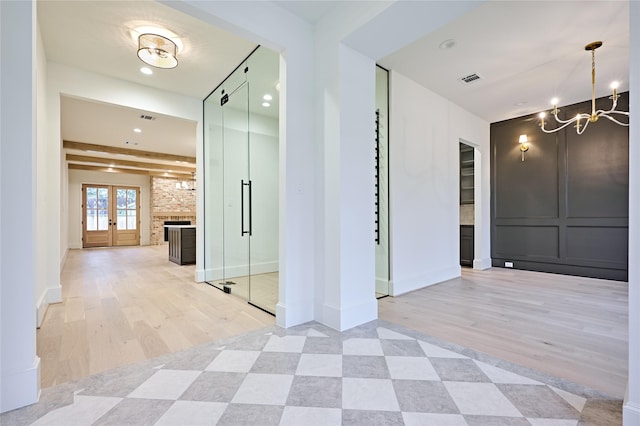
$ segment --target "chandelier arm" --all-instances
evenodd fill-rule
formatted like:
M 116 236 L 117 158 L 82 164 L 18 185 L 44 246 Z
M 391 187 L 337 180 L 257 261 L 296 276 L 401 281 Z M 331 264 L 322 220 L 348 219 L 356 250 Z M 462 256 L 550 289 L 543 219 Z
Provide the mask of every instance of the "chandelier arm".
M 610 120 L 616 123 L 617 124 L 627 127 L 629 127 L 629 123 L 624 123 L 619 121 L 613 117 L 606 114 L 601 115 L 604 117 L 605 117 Z
M 571 123 L 577 120 L 576 119 L 575 117 L 569 118 L 571 119 L 565 120 L 560 119 L 555 115 L 553 115 L 556 121 L 557 122 L 563 124 Z M 588 118 L 588 115 L 586 114 L 581 114 L 585 116 L 582 116 L 579 118 Z
M 585 123 L 582 127 L 583 128 L 578 127 L 576 130 L 577 135 L 582 135 L 588 126 L 590 122 L 591 121 L 587 119 Z
M 558 131 L 561 130 L 569 125 L 573 122 L 577 120 L 574 119 L 572 120 L 570 120 L 564 123 L 562 126 L 551 129 L 548 130 L 544 128 L 544 122 L 541 126 L 541 130 L 546 133 L 550 134 Z

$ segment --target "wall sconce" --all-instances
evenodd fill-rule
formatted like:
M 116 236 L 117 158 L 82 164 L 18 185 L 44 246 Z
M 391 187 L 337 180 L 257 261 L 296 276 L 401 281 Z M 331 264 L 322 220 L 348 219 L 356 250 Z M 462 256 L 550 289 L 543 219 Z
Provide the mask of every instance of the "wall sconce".
M 523 134 L 519 136 L 519 140 L 521 153 L 521 162 L 525 160 L 524 152 L 528 151 L 529 147 L 527 136 L 526 134 Z

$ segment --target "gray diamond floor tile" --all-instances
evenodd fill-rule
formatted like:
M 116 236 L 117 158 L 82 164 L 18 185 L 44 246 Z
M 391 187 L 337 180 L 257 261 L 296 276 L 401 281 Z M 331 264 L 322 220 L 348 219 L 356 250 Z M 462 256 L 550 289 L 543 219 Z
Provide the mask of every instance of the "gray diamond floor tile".
M 525 417 L 564 419 L 579 419 L 580 413 L 557 394 L 546 386 L 506 384 L 496 384 L 498 388 Z M 544 400 L 544 404 L 539 403 Z
M 431 381 L 397 380 L 393 380 L 393 384 L 398 402 L 401 410 L 408 412 L 438 413 L 455 414 L 460 414 L 459 410 L 445 387 L 441 382 Z
M 459 359 L 437 358 L 432 358 L 431 362 L 435 370 L 442 381 L 463 382 L 491 382 L 484 372 L 470 359 Z
M 400 426 L 404 424 L 401 412 L 399 412 L 354 410 L 343 410 L 342 417 L 342 426 L 360 426 L 364 425 L 369 426 L 391 426 L 396 425 Z
M 152 425 L 156 423 L 172 405 L 174 401 L 164 400 L 128 399 L 124 399 L 112 409 L 91 425 L 94 426 L 108 426 L 137 425 Z
M 300 357 L 300 353 L 286 353 L 262 352 L 255 362 L 250 371 L 252 373 L 288 374 L 293 375 L 297 368 Z
M 342 379 L 337 377 L 322 377 L 300 376 L 295 376 L 285 405 L 292 406 L 318 407 L 329 408 L 342 408 Z
M 389 379 L 390 377 L 385 357 L 381 356 L 352 356 L 344 355 L 342 359 L 343 377 L 370 378 Z
M 203 372 L 180 397 L 181 400 L 219 402 L 229 403 L 233 397 L 246 377 L 246 373 L 218 372 Z
M 219 426 L 275 426 L 279 425 L 284 407 L 280 406 L 268 405 L 230 404 L 225 411 L 217 424 Z

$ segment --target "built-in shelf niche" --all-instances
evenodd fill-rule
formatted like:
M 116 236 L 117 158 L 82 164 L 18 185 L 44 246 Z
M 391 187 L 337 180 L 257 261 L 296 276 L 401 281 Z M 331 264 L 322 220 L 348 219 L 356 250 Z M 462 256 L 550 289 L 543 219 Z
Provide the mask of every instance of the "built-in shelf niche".
M 460 142 L 460 204 L 474 204 L 474 149 L 470 146 Z

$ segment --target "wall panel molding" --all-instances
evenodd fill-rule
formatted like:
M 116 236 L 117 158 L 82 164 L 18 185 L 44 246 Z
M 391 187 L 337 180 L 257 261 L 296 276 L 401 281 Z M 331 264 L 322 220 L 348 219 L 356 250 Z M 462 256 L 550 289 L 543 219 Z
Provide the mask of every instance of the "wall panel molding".
M 540 130 L 536 116 L 532 115 L 491 124 L 491 217 L 492 265 L 504 267 L 506 262 L 512 263 L 514 268 L 618 280 L 628 280 L 628 193 L 629 129 L 604 120 L 592 124 L 581 136 L 571 127 L 548 135 Z M 562 112 L 568 116 L 590 108 L 590 101 L 563 107 Z M 530 146 L 522 162 L 518 141 L 520 134 L 527 134 Z M 624 93 L 619 100 L 620 109 L 628 110 L 628 93 Z M 596 103 L 610 102 L 609 98 L 601 98 Z

